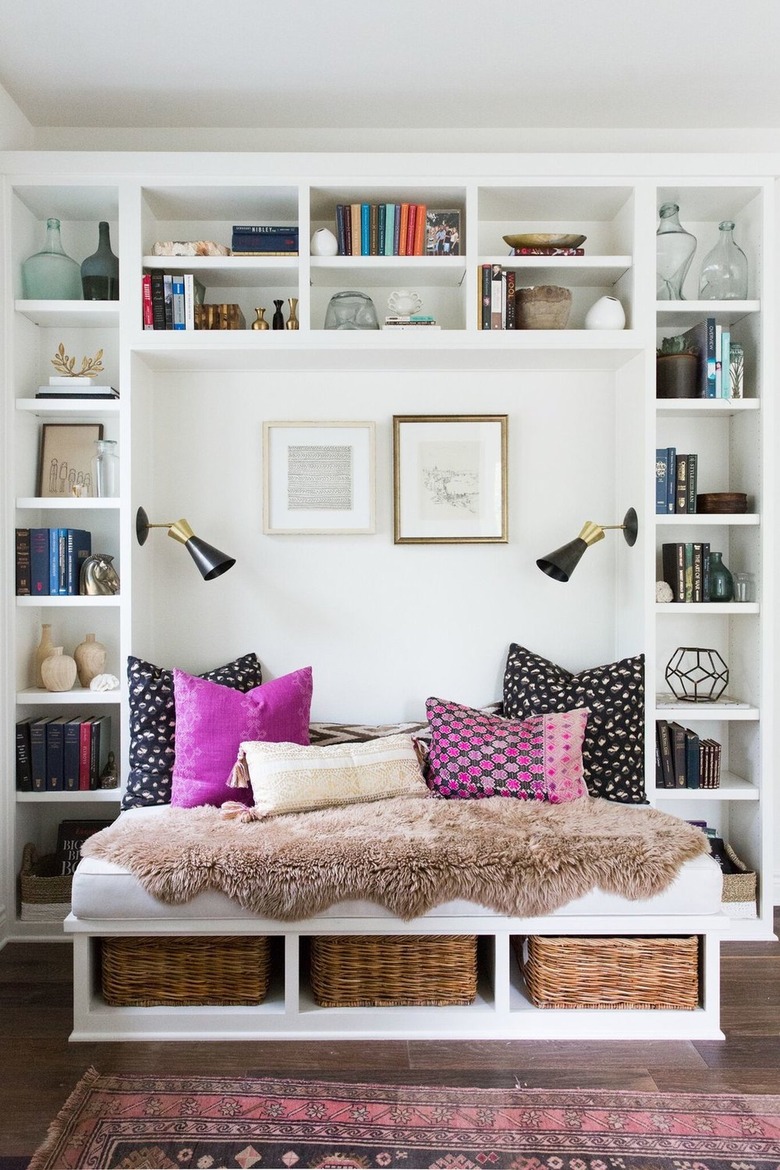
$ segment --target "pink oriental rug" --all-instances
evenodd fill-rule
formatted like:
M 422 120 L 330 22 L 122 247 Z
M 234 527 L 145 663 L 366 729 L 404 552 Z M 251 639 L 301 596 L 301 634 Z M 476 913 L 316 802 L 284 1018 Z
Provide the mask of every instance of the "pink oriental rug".
M 49 1137 L 33 1158 L 28 1170 L 71 1170 L 77 1168 L 140 1170 L 217 1170 L 221 1168 L 275 1170 L 392 1168 L 439 1170 L 774 1170 L 780 1169 L 780 1096 L 712 1095 L 569 1090 L 436 1088 L 278 1079 L 257 1079 L 102 1076 L 92 1070 L 85 1075 L 50 1128 Z

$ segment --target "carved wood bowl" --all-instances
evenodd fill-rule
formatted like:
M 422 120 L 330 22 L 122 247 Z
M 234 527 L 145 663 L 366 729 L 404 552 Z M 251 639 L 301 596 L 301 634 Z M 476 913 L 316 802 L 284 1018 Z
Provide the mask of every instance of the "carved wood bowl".
M 571 308 L 572 294 L 570 289 L 557 286 L 541 285 L 517 289 L 515 296 L 517 329 L 564 329 L 567 324 Z

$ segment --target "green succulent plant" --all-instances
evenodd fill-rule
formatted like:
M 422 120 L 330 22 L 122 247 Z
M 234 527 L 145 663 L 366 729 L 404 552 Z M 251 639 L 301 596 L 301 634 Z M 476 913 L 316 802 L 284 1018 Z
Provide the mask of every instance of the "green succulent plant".
M 674 335 L 676 336 L 662 338 L 661 345 L 656 352 L 658 356 L 663 356 L 679 354 L 689 354 L 694 356 L 698 356 L 698 347 L 683 335 Z

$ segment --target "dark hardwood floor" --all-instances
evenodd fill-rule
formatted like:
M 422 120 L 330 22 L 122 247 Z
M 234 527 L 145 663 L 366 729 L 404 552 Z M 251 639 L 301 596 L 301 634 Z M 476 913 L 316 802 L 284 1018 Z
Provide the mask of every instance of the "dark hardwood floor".
M 0 1125 L 0 1156 L 29 1156 L 44 1138 L 47 1127 L 84 1071 L 91 1065 L 103 1073 L 120 1072 L 306 1077 L 335 1080 L 464 1086 L 606 1088 L 654 1091 L 780 1093 L 780 943 L 725 943 L 722 964 L 722 1022 L 726 1041 L 573 1042 L 563 1041 L 298 1042 L 68 1043 L 71 1020 L 70 947 L 66 944 L 9 944 L 0 954 L 0 1099 L 4 1103 Z M 780 931 L 780 912 L 776 910 L 775 927 Z

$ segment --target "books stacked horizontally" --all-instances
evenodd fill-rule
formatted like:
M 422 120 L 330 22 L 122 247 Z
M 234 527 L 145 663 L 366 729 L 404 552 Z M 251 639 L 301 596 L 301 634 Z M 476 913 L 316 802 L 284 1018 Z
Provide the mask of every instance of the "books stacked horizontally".
M 142 279 L 142 309 L 144 330 L 182 330 L 195 328 L 195 305 L 203 305 L 206 290 L 202 283 L 191 273 L 166 273 L 156 270 L 144 272 Z
M 702 738 L 694 731 L 678 723 L 659 719 L 656 723 L 656 787 L 668 789 L 715 789 L 720 788 L 721 744 L 712 738 Z
M 81 566 L 91 554 L 91 535 L 90 531 L 68 528 L 16 528 L 15 534 L 16 596 L 79 596 Z
M 438 330 L 440 327 L 433 316 L 420 314 L 411 314 L 409 315 L 387 315 L 384 320 L 384 327 L 399 330 L 423 329 L 432 330 Z
M 696 453 L 678 454 L 674 447 L 656 449 L 656 514 L 688 514 L 697 512 L 698 457 Z
M 234 256 L 274 256 L 297 255 L 299 250 L 298 226 L 254 225 L 234 225 L 232 229 L 231 249 Z
M 366 256 L 423 256 L 426 252 L 427 220 L 427 208 L 425 204 L 403 203 L 356 203 L 352 204 L 338 204 L 336 208 L 336 232 L 339 255 Z M 450 235 L 447 254 L 454 255 L 459 254 L 459 241 L 454 241 Z
M 100 776 L 108 761 L 111 737 L 111 715 L 88 715 L 72 718 L 66 716 L 30 718 L 19 721 L 16 725 L 16 789 L 23 792 L 91 791 L 101 788 Z
M 486 263 L 480 266 L 478 273 L 478 281 L 480 304 L 479 327 L 483 330 L 503 330 L 516 328 L 516 272 L 511 269 L 505 269 L 499 264 Z
M 59 377 L 51 376 L 48 385 L 38 387 L 35 397 L 42 399 L 114 399 L 119 397 L 119 391 L 110 386 L 97 384 L 94 378 L 77 376 L 73 377 Z
M 706 542 L 662 543 L 662 578 L 671 588 L 674 602 L 708 602 L 710 598 L 710 574 L 709 570 L 710 544 Z
M 698 397 L 710 399 L 725 399 L 740 398 L 744 397 L 744 352 L 742 344 L 732 341 L 730 329 L 717 324 L 715 317 L 708 317 L 682 335 L 698 355 Z

